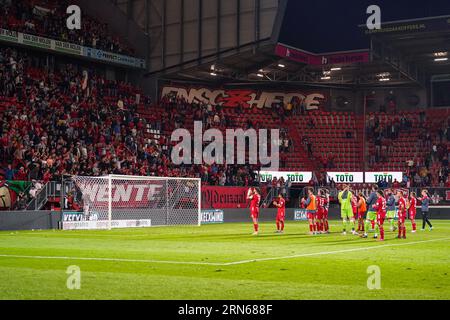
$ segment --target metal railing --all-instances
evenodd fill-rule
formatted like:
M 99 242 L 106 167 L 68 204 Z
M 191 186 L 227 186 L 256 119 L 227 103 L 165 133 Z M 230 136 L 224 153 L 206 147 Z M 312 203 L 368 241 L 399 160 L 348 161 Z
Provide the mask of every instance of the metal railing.
M 42 209 L 48 201 L 49 197 L 57 197 L 61 195 L 61 183 L 53 181 L 46 184 L 45 184 L 43 188 L 37 193 L 36 197 L 31 200 L 28 204 L 26 208 L 26 210 L 37 210 L 35 211 Z

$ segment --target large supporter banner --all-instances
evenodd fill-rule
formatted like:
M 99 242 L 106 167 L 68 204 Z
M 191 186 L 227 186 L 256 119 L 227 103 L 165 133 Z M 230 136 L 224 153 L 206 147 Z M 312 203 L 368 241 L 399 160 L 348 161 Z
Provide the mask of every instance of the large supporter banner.
M 364 183 L 364 173 L 362 172 L 327 172 L 328 179 L 330 182 L 332 178 L 333 179 L 335 183 Z
M 377 183 L 385 180 L 390 183 L 394 182 L 396 180 L 399 182 L 401 182 L 403 178 L 403 173 L 401 172 L 366 172 L 365 175 L 365 182 L 368 183 Z
M 32 182 L 22 181 L 18 181 L 0 180 L 0 210 L 8 210 L 14 208 L 16 202 L 20 193 L 25 192 L 30 188 Z
M 202 186 L 201 196 L 202 200 L 202 208 L 205 209 L 211 208 L 216 209 L 245 208 L 246 208 L 248 204 L 247 195 L 248 187 L 230 187 L 208 186 Z
M 312 178 L 312 172 L 293 172 L 273 171 L 260 171 L 258 176 L 261 183 L 266 183 L 272 181 L 274 177 L 278 179 L 282 178 L 286 181 L 290 181 L 294 184 L 299 184 L 308 183 Z
M 175 94 L 179 99 L 183 98 L 189 103 L 201 103 L 210 104 L 214 106 L 219 105 L 224 107 L 235 108 L 240 105 L 245 108 L 272 108 L 276 104 L 285 104 L 296 102 L 304 104 L 305 110 L 310 111 L 322 109 L 327 100 L 327 95 L 323 92 L 313 91 L 309 92 L 293 91 L 280 92 L 264 91 L 260 91 L 249 89 L 213 89 L 205 87 L 164 86 L 161 88 L 161 97 L 171 94 Z
M 45 50 L 68 54 L 108 63 L 112 63 L 130 67 L 145 69 L 146 65 L 145 60 L 115 53 L 108 52 L 88 47 L 81 46 L 76 44 L 60 41 L 38 36 L 26 34 L 5 29 L 0 29 L 0 41 L 11 42 L 34 48 L 44 49 Z

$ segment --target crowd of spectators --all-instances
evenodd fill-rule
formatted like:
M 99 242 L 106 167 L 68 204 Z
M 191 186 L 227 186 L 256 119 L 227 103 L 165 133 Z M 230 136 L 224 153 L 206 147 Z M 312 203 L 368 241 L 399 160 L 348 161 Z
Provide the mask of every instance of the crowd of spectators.
M 134 50 L 109 32 L 107 24 L 87 15 L 83 11 L 81 30 L 69 30 L 66 25 L 67 14 L 66 9 L 71 3 L 65 0 L 0 0 L 0 28 L 6 29 L 53 39 L 116 53 L 134 56 Z
M 125 83 L 112 81 L 108 81 L 93 70 L 78 70 L 76 66 L 69 64 L 61 66 L 54 72 L 32 65 L 30 57 L 24 52 L 6 48 L 0 50 L 0 103 L 7 104 L 0 121 L 0 179 L 13 180 L 35 180 L 44 183 L 51 181 L 59 181 L 63 175 L 78 175 L 97 176 L 111 173 L 130 175 L 148 175 L 201 178 L 202 182 L 210 185 L 239 186 L 247 186 L 255 183 L 257 166 L 197 165 L 174 166 L 170 160 L 173 145 L 163 133 L 173 122 L 177 126 L 185 126 L 187 110 L 198 110 L 193 106 L 180 101 L 171 102 L 164 99 L 161 104 L 165 110 L 161 114 L 155 113 L 153 118 L 147 119 L 138 114 L 138 105 L 150 103 L 149 99 L 141 96 L 140 91 Z M 225 120 L 220 122 L 208 120 L 220 114 L 216 109 L 211 112 L 201 112 L 202 119 L 211 125 L 232 125 Z M 145 135 L 149 127 L 159 132 L 160 139 L 150 139 Z
M 450 119 L 442 120 L 441 124 L 437 128 L 427 120 L 426 112 L 419 112 L 419 119 L 418 126 L 414 128 L 411 120 L 405 115 L 396 116 L 386 125 L 381 125 L 378 116 L 371 116 L 367 124 L 367 134 L 369 139 L 375 143 L 375 150 L 369 154 L 369 165 L 382 162 L 384 163 L 388 162 L 393 154 L 393 142 L 398 139 L 401 132 L 410 133 L 414 130 L 419 130 L 418 139 L 411 143 L 410 150 L 416 150 L 411 153 L 411 158 L 406 161 L 405 168 L 405 172 L 402 181 L 397 182 L 403 187 L 427 187 L 431 186 L 450 187 L 449 170 L 449 160 L 450 154 L 448 150 L 448 144 L 450 141 Z M 385 184 L 380 187 L 392 187 L 392 183 L 386 182 L 380 182 Z M 419 156 L 416 154 L 424 154 L 424 156 Z

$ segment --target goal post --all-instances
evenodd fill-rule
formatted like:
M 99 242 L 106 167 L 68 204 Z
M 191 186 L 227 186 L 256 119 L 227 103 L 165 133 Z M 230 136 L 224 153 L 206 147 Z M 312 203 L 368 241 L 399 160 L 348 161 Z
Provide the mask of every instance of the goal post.
M 108 175 L 99 177 L 72 176 L 72 196 L 79 204 L 83 212 L 76 221 L 62 221 L 63 229 L 104 229 L 161 226 L 182 225 L 201 225 L 201 180 L 193 178 L 178 178 L 143 176 Z

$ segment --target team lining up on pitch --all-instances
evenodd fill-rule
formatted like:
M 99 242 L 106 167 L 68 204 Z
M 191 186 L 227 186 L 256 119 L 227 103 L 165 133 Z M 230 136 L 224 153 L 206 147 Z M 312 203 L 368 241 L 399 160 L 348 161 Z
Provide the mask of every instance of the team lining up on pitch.
M 393 189 L 379 190 L 377 185 L 373 185 L 371 195 L 366 199 L 362 193 L 356 194 L 351 190 L 349 185 L 343 185 L 337 197 L 340 205 L 344 236 L 351 227 L 351 233 L 364 238 L 368 238 L 369 227 L 374 231 L 374 238 L 384 242 L 385 236 L 384 222 L 388 221 L 392 232 L 398 231 L 397 239 L 406 239 L 406 221 L 409 217 L 413 233 L 417 232 L 416 215 L 417 201 L 421 201 L 422 221 L 422 232 L 428 224 L 430 231 L 434 229 L 429 219 L 429 212 L 430 196 L 427 189 L 421 191 L 421 197 L 417 198 L 415 191 L 405 195 L 402 190 L 397 190 L 395 194 Z M 306 210 L 311 235 L 326 234 L 330 233 L 328 219 L 330 196 L 329 190 L 320 188 L 315 196 L 313 188 L 308 188 L 306 197 L 300 199 L 300 207 Z M 250 215 L 253 221 L 254 231 L 253 235 L 259 235 L 259 209 L 261 196 L 257 188 L 253 187 L 247 191 L 247 198 L 250 202 Z M 284 234 L 286 202 L 281 193 L 272 203 L 278 209 L 276 219 L 277 233 Z M 358 229 L 356 229 L 356 219 L 358 223 Z M 397 225 L 394 224 L 397 217 Z

